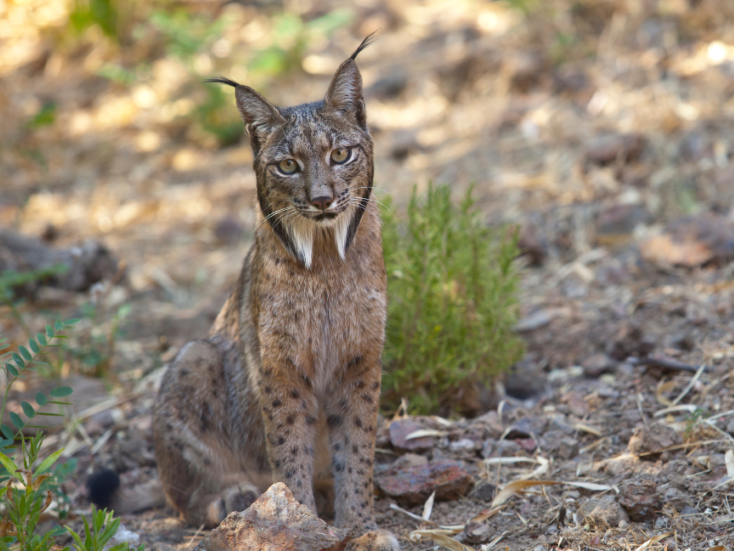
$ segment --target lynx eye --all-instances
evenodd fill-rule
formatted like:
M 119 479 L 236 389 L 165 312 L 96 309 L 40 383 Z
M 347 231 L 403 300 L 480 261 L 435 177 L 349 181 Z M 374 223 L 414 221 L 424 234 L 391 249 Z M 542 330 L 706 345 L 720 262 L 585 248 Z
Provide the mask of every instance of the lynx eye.
M 349 159 L 350 155 L 350 148 L 337 148 L 331 152 L 331 160 L 336 164 L 343 164 Z
M 287 160 L 280 161 L 277 166 L 280 171 L 284 174 L 289 175 L 294 174 L 298 169 L 298 165 L 295 160 L 291 159 L 285 159 Z

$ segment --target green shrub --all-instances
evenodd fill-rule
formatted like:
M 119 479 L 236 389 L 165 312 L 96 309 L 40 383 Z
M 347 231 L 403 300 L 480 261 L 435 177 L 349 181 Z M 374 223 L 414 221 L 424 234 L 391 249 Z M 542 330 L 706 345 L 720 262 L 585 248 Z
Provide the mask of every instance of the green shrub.
M 402 397 L 407 397 L 414 413 L 465 413 L 462 399 L 519 359 L 523 353 L 523 343 L 511 332 L 517 317 L 517 294 L 519 278 L 513 261 L 518 255 L 516 232 L 485 227 L 469 191 L 459 205 L 452 203 L 448 186 L 430 186 L 426 195 L 419 199 L 414 189 L 407 211 L 407 223 L 399 223 L 392 213 L 383 213 L 383 235 L 389 299 L 384 360 L 385 367 L 383 389 L 386 407 L 396 407 Z
M 61 490 L 62 477 L 67 476 L 74 465 L 59 466 L 53 472 L 48 472 L 63 452 L 63 448 L 54 451 L 38 464 L 45 436 L 40 429 L 29 439 L 22 432 L 24 428 L 43 428 L 29 423 L 37 416 L 63 414 L 41 411 L 46 405 L 72 405 L 59 399 L 73 394 L 70 387 L 56 387 L 47 394 L 39 392 L 35 394 L 35 404 L 23 401 L 21 406 L 25 420 L 16 412 L 9 412 L 10 421 L 15 428 L 0 422 L 0 497 L 4 517 L 0 521 L 0 551 L 70 551 L 71 547 L 60 548 L 53 539 L 68 533 L 60 526 L 38 534 L 38 526 L 41 515 L 51 504 L 54 494 L 62 505 L 59 511 L 59 519 L 65 518 L 70 499 Z M 41 359 L 48 355 L 47 349 L 56 346 L 65 338 L 63 331 L 79 322 L 78 318 L 62 322 L 58 321 L 29 339 L 28 346 L 19 345 L 17 351 L 9 351 L 9 345 L 0 337 L 0 369 L 4 373 L 6 382 L 0 410 L 0 420 L 4 415 L 10 390 L 18 380 L 45 363 Z M 112 512 L 97 512 L 93 510 L 93 533 L 84 518 L 85 532 L 84 542 L 72 529 L 66 528 L 75 541 L 74 548 L 78 551 L 99 551 L 116 534 L 120 521 L 112 519 Z M 130 551 L 128 542 L 111 546 L 110 551 Z M 144 551 L 142 544 L 136 551 Z

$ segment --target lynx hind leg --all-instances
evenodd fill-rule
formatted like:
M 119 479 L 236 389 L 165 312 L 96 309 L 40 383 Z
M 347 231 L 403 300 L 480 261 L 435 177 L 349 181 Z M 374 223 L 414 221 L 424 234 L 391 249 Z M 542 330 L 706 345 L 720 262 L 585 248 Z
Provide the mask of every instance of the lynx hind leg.
M 346 546 L 345 551 L 400 551 L 400 547 L 397 538 L 389 532 L 384 530 L 376 530 L 367 533 L 360 537 L 350 541 Z
M 228 419 L 223 356 L 218 347 L 207 341 L 194 341 L 184 346 L 164 376 L 154 410 L 153 420 L 155 449 L 160 479 L 170 503 L 194 526 L 216 527 L 231 511 L 246 509 L 260 494 L 258 488 L 252 483 L 242 467 L 243 463 L 233 449 L 231 437 L 224 432 L 231 424 Z

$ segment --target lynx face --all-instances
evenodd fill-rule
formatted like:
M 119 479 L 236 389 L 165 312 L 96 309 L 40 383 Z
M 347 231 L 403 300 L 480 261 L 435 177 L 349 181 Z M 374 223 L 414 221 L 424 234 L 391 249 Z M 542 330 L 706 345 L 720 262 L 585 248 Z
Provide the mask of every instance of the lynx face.
M 343 260 L 358 227 L 372 190 L 373 170 L 373 150 L 372 141 L 367 128 L 361 76 L 355 62 L 357 54 L 369 44 L 368 38 L 338 69 L 323 101 L 279 109 L 252 89 L 225 78 L 211 80 L 234 86 L 238 108 L 246 125 L 254 155 L 258 198 L 262 213 L 287 250 L 308 269 L 311 265 L 315 239 L 323 233 L 331 233 L 337 249 Z
M 279 110 L 285 122 L 268 135 L 254 160 L 258 181 L 258 197 L 263 213 L 274 228 L 287 236 L 306 266 L 310 265 L 312 243 L 316 232 L 326 229 L 333 232 L 336 245 L 342 259 L 357 225 L 372 185 L 372 141 L 366 129 L 355 123 L 349 116 L 331 111 L 324 101 L 292 108 Z

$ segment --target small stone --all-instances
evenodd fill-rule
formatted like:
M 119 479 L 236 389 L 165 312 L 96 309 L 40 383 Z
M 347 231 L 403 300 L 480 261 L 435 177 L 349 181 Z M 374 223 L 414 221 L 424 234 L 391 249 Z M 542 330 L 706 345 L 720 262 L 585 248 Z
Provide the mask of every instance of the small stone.
M 561 458 L 566 460 L 575 458 L 579 453 L 579 443 L 576 439 L 568 437 L 567 438 L 563 438 L 552 445 L 551 449 L 554 450 L 556 455 Z
M 682 444 L 682 437 L 670 426 L 658 422 L 643 426 L 637 427 L 629 441 L 628 446 L 628 450 L 633 454 L 639 456 L 643 459 L 652 460 L 656 460 L 660 455 L 660 451 L 670 447 Z
M 495 440 L 489 439 L 484 442 L 481 453 L 481 456 L 485 459 L 491 456 L 492 452 L 494 448 L 494 441 Z
M 342 551 L 350 538 L 348 531 L 331 526 L 319 518 L 307 507 L 297 502 L 288 487 L 282 483 L 275 483 L 245 511 L 232 513 L 196 547 L 194 551 Z
M 472 494 L 473 496 L 486 502 L 491 502 L 494 498 L 496 491 L 496 485 L 489 483 L 483 483 L 476 487 Z
M 592 139 L 587 150 L 587 160 L 593 163 L 602 165 L 612 163 L 618 160 L 625 162 L 633 161 L 639 158 L 644 148 L 645 143 L 641 135 L 637 134 L 606 134 Z
M 613 372 L 616 365 L 615 361 L 605 354 L 595 354 L 585 360 L 582 364 L 584 370 L 584 374 L 588 377 L 596 378 L 605 373 Z
M 687 505 L 682 508 L 682 509 L 679 513 L 681 517 L 691 516 L 700 514 L 697 508 Z
M 397 460 L 390 465 L 390 469 L 407 469 L 412 467 L 425 465 L 428 463 L 428 459 L 426 456 L 410 453 L 406 453 L 398 458 Z
M 494 531 L 489 524 L 482 524 L 471 522 L 465 526 L 462 538 L 463 542 L 473 545 L 483 544 L 488 542 L 494 534 Z
M 406 439 L 409 435 L 423 428 L 415 421 L 409 418 L 395 420 L 391 423 L 389 428 L 390 440 L 392 445 L 395 449 L 407 451 L 426 450 L 430 449 L 434 446 L 435 442 L 432 437 L 425 437 Z
M 502 422 L 499 418 L 497 412 L 493 410 L 486 413 L 478 417 L 474 421 L 474 423 L 483 425 L 491 438 L 495 440 L 499 438 L 505 430 Z
M 503 457 L 510 457 L 520 455 L 526 455 L 522 453 L 523 448 L 515 441 L 507 440 L 501 440 L 494 443 L 494 447 L 493 451 L 492 456 Z
M 244 232 L 244 228 L 237 218 L 230 216 L 225 216 L 218 221 L 214 229 L 214 235 L 220 242 L 227 243 L 234 243 L 238 241 L 242 238 Z
M 585 518 L 589 521 L 593 528 L 606 529 L 619 527 L 621 522 L 628 522 L 630 518 L 625 510 L 615 500 L 613 496 L 605 496 L 601 498 L 594 498 L 590 499 L 581 507 L 580 511 Z
M 548 419 L 544 416 L 528 416 L 522 418 L 511 426 L 505 438 L 510 440 L 517 439 L 527 439 L 533 436 L 539 436 L 543 434 L 548 424 Z
M 377 473 L 375 477 L 375 486 L 379 492 L 392 498 L 401 504 L 411 506 L 421 504 L 435 491 L 437 501 L 456 499 L 469 493 L 474 485 L 473 479 L 459 462 L 445 460 L 416 466 L 405 469 L 389 469 L 382 473 Z
M 645 522 L 654 520 L 658 515 L 662 507 L 662 501 L 657 492 L 657 485 L 651 481 L 638 481 L 640 480 L 624 484 L 621 489 L 620 505 L 626 510 L 629 515 L 630 519 L 636 522 Z
M 457 452 L 464 451 L 468 451 L 473 452 L 476 448 L 476 443 L 474 440 L 467 438 L 463 438 L 456 441 L 450 443 L 449 448 L 452 451 Z

